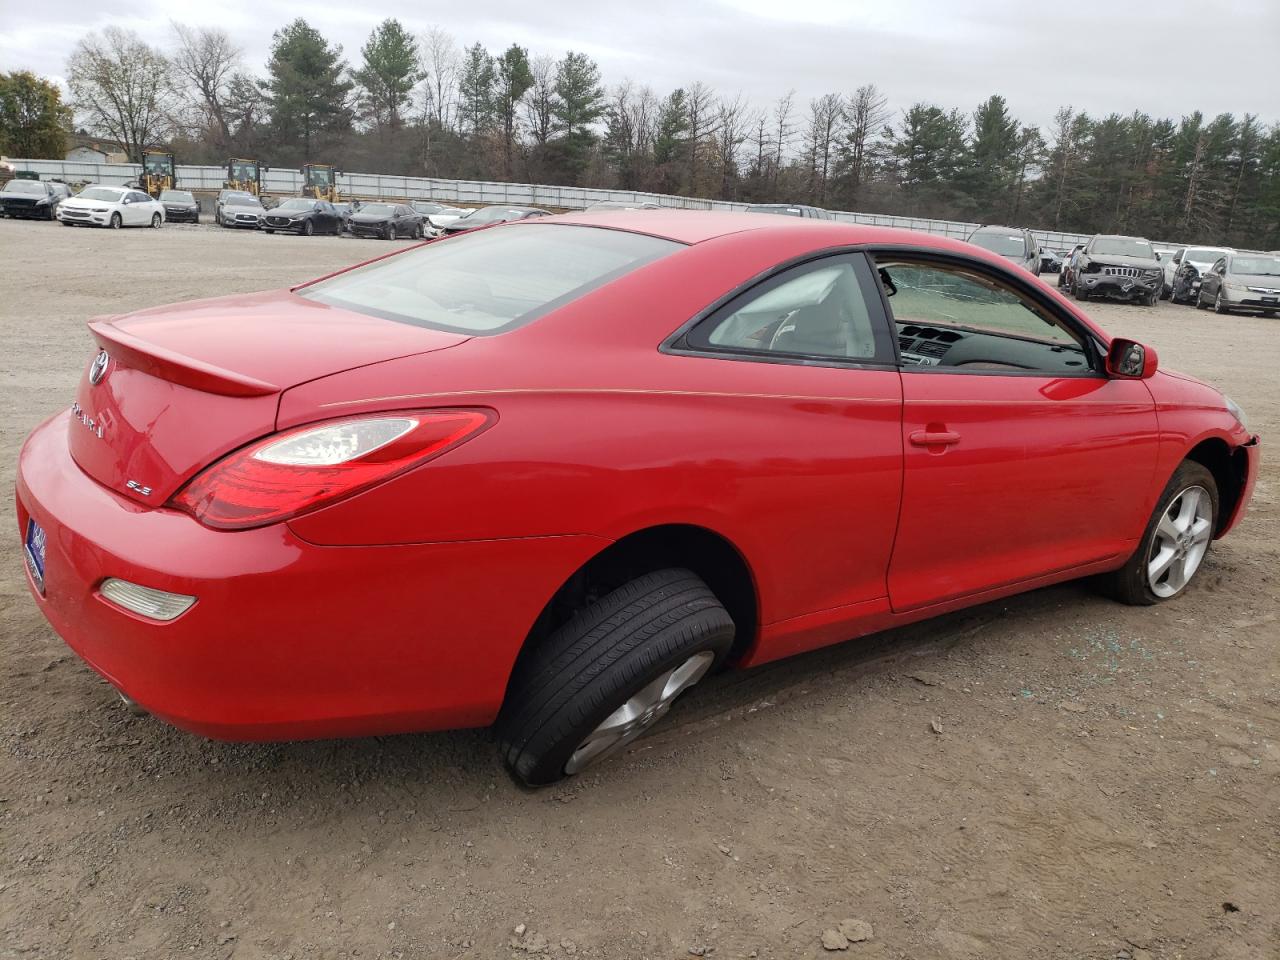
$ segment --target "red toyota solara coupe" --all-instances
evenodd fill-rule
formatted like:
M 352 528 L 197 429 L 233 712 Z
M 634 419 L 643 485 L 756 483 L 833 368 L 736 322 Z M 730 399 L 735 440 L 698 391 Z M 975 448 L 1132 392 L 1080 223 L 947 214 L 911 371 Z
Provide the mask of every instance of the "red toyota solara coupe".
M 21 451 L 16 503 L 32 593 L 50 623 L 87 662 L 141 708 L 200 735 L 245 740 L 346 736 L 493 724 L 507 766 L 527 784 L 548 783 L 614 753 L 662 717 L 675 699 L 720 665 L 749 666 L 1039 586 L 1093 574 L 1120 601 L 1147 605 L 1182 593 L 1211 543 L 1240 521 L 1256 479 L 1259 448 L 1238 407 L 1206 383 L 1158 368 L 1152 348 L 1108 336 L 1047 285 L 974 246 L 916 233 L 801 219 L 682 211 L 617 211 L 503 225 L 417 246 L 292 289 L 186 303 L 91 321 L 98 345 L 70 408 L 40 425 Z

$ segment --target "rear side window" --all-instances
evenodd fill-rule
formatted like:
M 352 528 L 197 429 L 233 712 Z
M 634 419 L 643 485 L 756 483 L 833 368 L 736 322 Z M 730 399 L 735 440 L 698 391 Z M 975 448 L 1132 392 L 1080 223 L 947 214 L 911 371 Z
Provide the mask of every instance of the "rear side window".
M 598 228 L 575 226 L 534 225 L 487 229 L 432 243 L 355 269 L 299 290 L 300 295 L 315 301 L 420 326 L 469 334 L 493 334 L 529 322 L 627 273 L 682 248 L 682 244 L 655 237 Z
M 838 255 L 802 264 L 776 276 L 743 294 L 693 329 L 688 336 L 690 346 L 719 353 L 757 354 L 766 357 L 787 357 L 860 362 L 892 362 L 892 345 L 879 318 L 879 295 L 868 264 L 861 255 Z

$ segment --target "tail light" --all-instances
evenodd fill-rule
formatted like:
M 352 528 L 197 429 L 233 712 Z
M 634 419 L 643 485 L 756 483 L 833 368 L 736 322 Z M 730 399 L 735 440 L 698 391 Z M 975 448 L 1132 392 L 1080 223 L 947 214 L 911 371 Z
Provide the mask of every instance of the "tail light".
M 279 522 L 355 494 L 413 468 L 476 435 L 496 419 L 494 411 L 478 409 L 441 409 L 393 413 L 313 424 L 278 433 L 233 452 L 200 473 L 173 497 L 168 505 L 188 513 L 204 525 L 220 529 L 244 529 Z

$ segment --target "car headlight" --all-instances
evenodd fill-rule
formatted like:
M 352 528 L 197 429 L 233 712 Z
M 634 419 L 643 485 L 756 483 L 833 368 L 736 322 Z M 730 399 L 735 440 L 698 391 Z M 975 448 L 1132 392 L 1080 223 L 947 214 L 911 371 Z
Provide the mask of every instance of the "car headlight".
M 1222 286 L 1226 289 L 1238 292 L 1242 292 L 1246 290 L 1245 285 L 1229 279 L 1224 279 L 1222 282 Z
M 1237 404 L 1229 397 L 1224 394 L 1223 397 L 1226 408 L 1237 420 L 1248 433 L 1249 429 L 1245 414 L 1241 407 Z
M 1163 272 L 1162 268 L 1151 268 L 1146 270 L 1146 276 L 1153 278 L 1161 276 Z

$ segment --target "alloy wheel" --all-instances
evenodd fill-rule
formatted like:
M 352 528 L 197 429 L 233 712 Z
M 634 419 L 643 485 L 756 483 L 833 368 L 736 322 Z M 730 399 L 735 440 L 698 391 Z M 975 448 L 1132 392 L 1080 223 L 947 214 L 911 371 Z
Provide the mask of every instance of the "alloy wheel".
M 639 690 L 601 722 L 576 748 L 565 765 L 564 772 L 568 775 L 576 774 L 589 765 L 615 754 L 663 717 L 677 697 L 698 682 L 707 673 L 715 658 L 714 651 L 704 650 L 692 655 L 676 666 L 666 670 Z
M 1213 501 L 1205 487 L 1195 485 L 1186 488 L 1172 498 L 1162 515 L 1154 531 L 1147 564 L 1147 577 L 1150 588 L 1159 598 L 1169 598 L 1180 592 L 1195 574 L 1205 555 L 1212 535 Z

